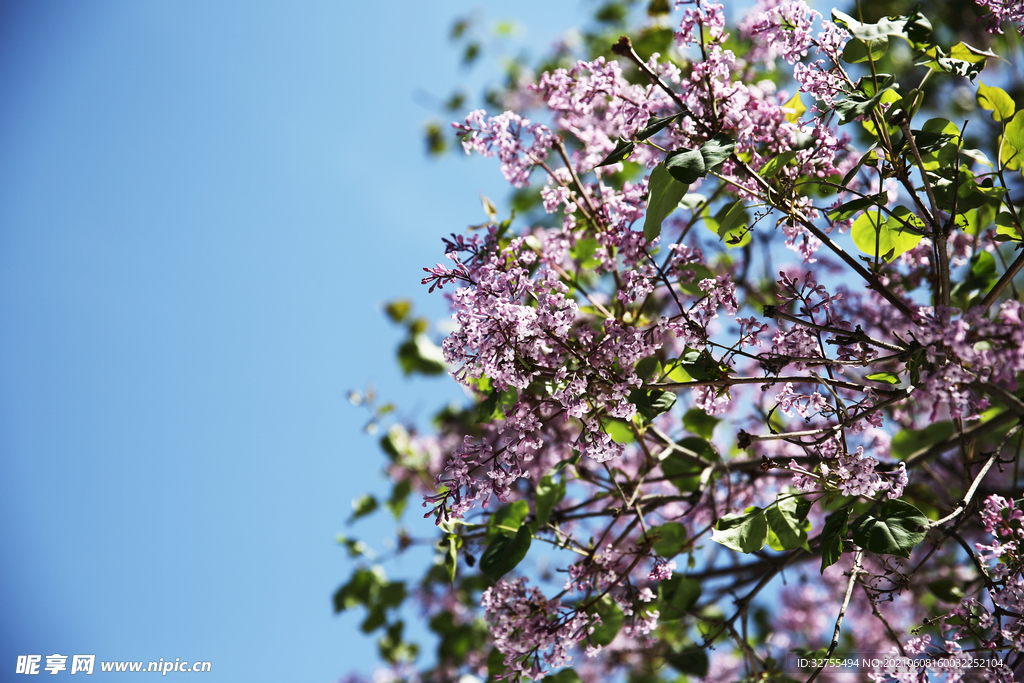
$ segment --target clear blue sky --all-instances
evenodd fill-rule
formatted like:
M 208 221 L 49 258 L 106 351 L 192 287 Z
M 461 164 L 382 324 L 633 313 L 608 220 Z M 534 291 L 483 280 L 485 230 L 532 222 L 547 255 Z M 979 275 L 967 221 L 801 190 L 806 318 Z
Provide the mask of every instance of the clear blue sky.
M 379 313 L 384 300 L 410 294 L 430 317 L 444 316 L 443 302 L 420 287 L 421 267 L 442 259 L 440 237 L 483 219 L 477 193 L 506 196 L 494 162 L 426 159 L 420 126 L 429 113 L 414 96 L 421 89 L 441 97 L 466 76 L 446 38 L 451 19 L 476 7 L 487 20 L 515 16 L 528 28 L 522 42 L 536 53 L 584 13 L 587 3 L 529 0 L 510 3 L 451 0 L 412 3 L 62 2 L 45 0 L 0 4 L 0 545 L 0 681 L 13 680 L 17 654 L 96 654 L 98 660 L 209 659 L 215 668 L 203 681 L 333 681 L 350 670 L 372 670 L 376 647 L 356 631 L 360 615 L 332 617 L 329 597 L 352 567 L 334 541 L 358 493 L 383 489 L 376 440 L 359 433 L 365 416 L 345 401 L 346 390 L 371 382 L 418 417 L 459 393 L 449 381 L 404 381 L 392 358 L 400 334 Z M 89 680 L 132 680 L 141 676 L 97 674 Z

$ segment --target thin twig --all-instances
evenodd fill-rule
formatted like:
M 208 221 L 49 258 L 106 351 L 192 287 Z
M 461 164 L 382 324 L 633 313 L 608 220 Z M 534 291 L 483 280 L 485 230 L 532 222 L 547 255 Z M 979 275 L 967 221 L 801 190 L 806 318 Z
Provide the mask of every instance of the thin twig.
M 837 618 L 832 640 L 820 666 L 815 671 L 807 681 L 807 683 L 811 683 L 816 679 L 823 669 L 828 660 L 832 655 L 838 645 L 841 626 L 851 599 L 854 587 L 857 577 L 861 571 L 861 562 L 863 550 L 858 549 L 855 556 L 854 564 L 850 572 L 850 578 L 848 583 L 844 600 Z
M 994 451 L 973 481 L 970 487 L 964 497 L 959 503 L 952 513 L 936 521 L 929 522 L 928 528 L 935 528 L 953 519 L 965 510 L 969 505 L 982 480 L 1001 453 L 1003 447 L 1022 426 L 1018 422 L 1007 434 L 999 445 Z

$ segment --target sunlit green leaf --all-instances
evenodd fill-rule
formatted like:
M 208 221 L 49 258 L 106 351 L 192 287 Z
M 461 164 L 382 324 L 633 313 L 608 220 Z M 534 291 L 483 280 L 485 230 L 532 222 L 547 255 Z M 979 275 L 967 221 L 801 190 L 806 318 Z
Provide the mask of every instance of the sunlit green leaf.
M 798 505 L 798 498 L 791 496 L 780 498 L 777 504 L 766 509 L 765 514 L 769 528 L 777 541 L 777 545 L 772 548 L 778 551 L 791 550 L 801 547 L 807 548 L 807 534 L 810 524 L 800 516 Z
M 856 246 L 869 256 L 882 258 L 888 261 L 913 248 L 921 241 L 923 235 L 913 233 L 898 218 L 886 217 L 879 211 L 868 211 L 858 218 L 851 227 L 851 236 Z M 902 218 L 908 223 L 909 211 Z
M 769 178 L 773 177 L 796 156 L 796 151 L 789 150 L 772 156 L 758 171 L 759 175 L 765 178 Z
M 713 531 L 711 540 L 742 553 L 750 553 L 761 549 L 766 544 L 768 533 L 768 525 L 764 510 L 755 506 L 750 506 L 744 513 L 727 515 L 721 518 Z
M 1001 88 L 987 85 L 979 81 L 979 87 L 977 95 L 977 102 L 981 108 L 992 112 L 992 117 L 994 121 L 998 122 L 1011 120 L 1016 110 L 1015 104 L 1010 96 Z

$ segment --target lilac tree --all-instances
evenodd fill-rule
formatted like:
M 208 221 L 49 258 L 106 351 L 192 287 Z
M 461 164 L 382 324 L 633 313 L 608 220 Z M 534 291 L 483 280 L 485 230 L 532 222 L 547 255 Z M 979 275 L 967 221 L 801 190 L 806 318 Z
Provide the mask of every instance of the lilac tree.
M 1019 466 L 1024 410 L 1024 309 L 1015 280 L 1024 264 L 1021 214 L 1024 113 L 998 82 L 1015 68 L 989 49 L 936 43 L 928 16 L 919 12 L 867 22 L 835 9 L 827 19 L 800 0 L 762 0 L 734 27 L 727 28 L 722 4 L 679 2 L 675 16 L 655 2 L 637 44 L 624 35 L 600 54 L 517 80 L 505 95 L 517 110 L 471 113 L 454 126 L 465 152 L 496 158 L 508 183 L 537 197 L 537 211 L 502 219 L 487 201 L 488 222 L 444 241 L 445 263 L 424 269 L 430 292 L 448 297 L 455 326 L 438 351 L 402 303 L 388 313 L 410 330 L 399 354 L 406 371 L 447 372 L 467 390 L 468 404 L 440 412 L 429 434 L 394 421 L 382 441 L 394 490 L 387 504 L 399 518 L 409 495 L 422 499 L 437 536 L 424 541 L 427 521 L 397 535 L 399 551 L 426 541 L 438 556 L 416 584 L 388 580 L 358 540 L 344 540 L 352 556 L 365 558 L 335 596 L 336 610 L 366 607 L 365 632 L 379 631 L 384 680 L 623 680 L 782 681 L 849 680 L 1011 680 L 1024 650 L 1024 507 Z M 435 657 L 404 639 L 402 604 L 416 602 L 439 641 Z M 987 28 L 1019 39 L 1020 3 L 986 0 Z M 668 35 L 663 53 L 649 52 L 650 35 Z M 962 111 L 969 92 L 970 114 L 949 115 L 954 91 Z M 378 508 L 376 498 L 357 501 L 357 517 Z

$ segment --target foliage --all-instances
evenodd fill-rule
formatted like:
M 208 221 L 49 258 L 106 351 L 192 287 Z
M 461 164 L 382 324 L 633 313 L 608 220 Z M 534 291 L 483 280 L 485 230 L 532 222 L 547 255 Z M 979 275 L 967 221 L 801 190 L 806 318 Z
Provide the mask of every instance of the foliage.
M 381 440 L 394 490 L 385 506 L 400 520 L 409 495 L 421 496 L 437 531 L 428 541 L 400 529 L 396 548 L 432 544 L 437 557 L 415 586 L 388 580 L 366 543 L 341 539 L 359 566 L 335 596 L 336 611 L 365 607 L 364 632 L 378 632 L 385 679 L 423 681 L 552 679 L 558 681 L 809 681 L 836 673 L 815 663 L 842 652 L 859 654 L 855 670 L 876 680 L 1010 680 L 1024 653 L 1024 493 L 1019 468 L 1023 432 L 1024 310 L 1015 280 L 1024 265 L 1021 207 L 1024 112 L 1004 88 L 1007 63 L 991 49 L 940 40 L 951 31 L 915 9 L 898 16 L 866 17 L 835 10 L 827 20 L 798 0 L 764 0 L 728 30 L 721 4 L 649 2 L 643 26 L 631 30 L 629 5 L 602 6 L 598 22 L 634 35 L 609 38 L 605 28 L 585 35 L 589 57 L 569 64 L 563 47 L 537 73 L 520 71 L 499 99 L 515 108 L 494 116 L 475 110 L 454 127 L 464 150 L 496 158 L 526 217 L 502 219 L 486 199 L 487 223 L 445 241 L 447 264 L 426 268 L 424 283 L 448 296 L 456 326 L 439 350 L 404 301 L 386 311 L 409 331 L 397 355 L 405 373 L 450 373 L 472 400 L 437 414 L 431 434 L 395 420 Z M 405 640 L 402 605 L 412 601 L 425 613 L 438 644 L 433 659 Z M 985 1 L 992 31 L 1023 21 L 1015 4 Z M 971 92 L 975 108 L 968 121 L 951 108 L 951 92 Z M 941 669 L 939 653 L 985 661 L 971 669 Z M 353 521 L 382 508 L 374 496 L 355 501 Z M 357 396 L 377 421 L 391 418 L 371 397 Z

